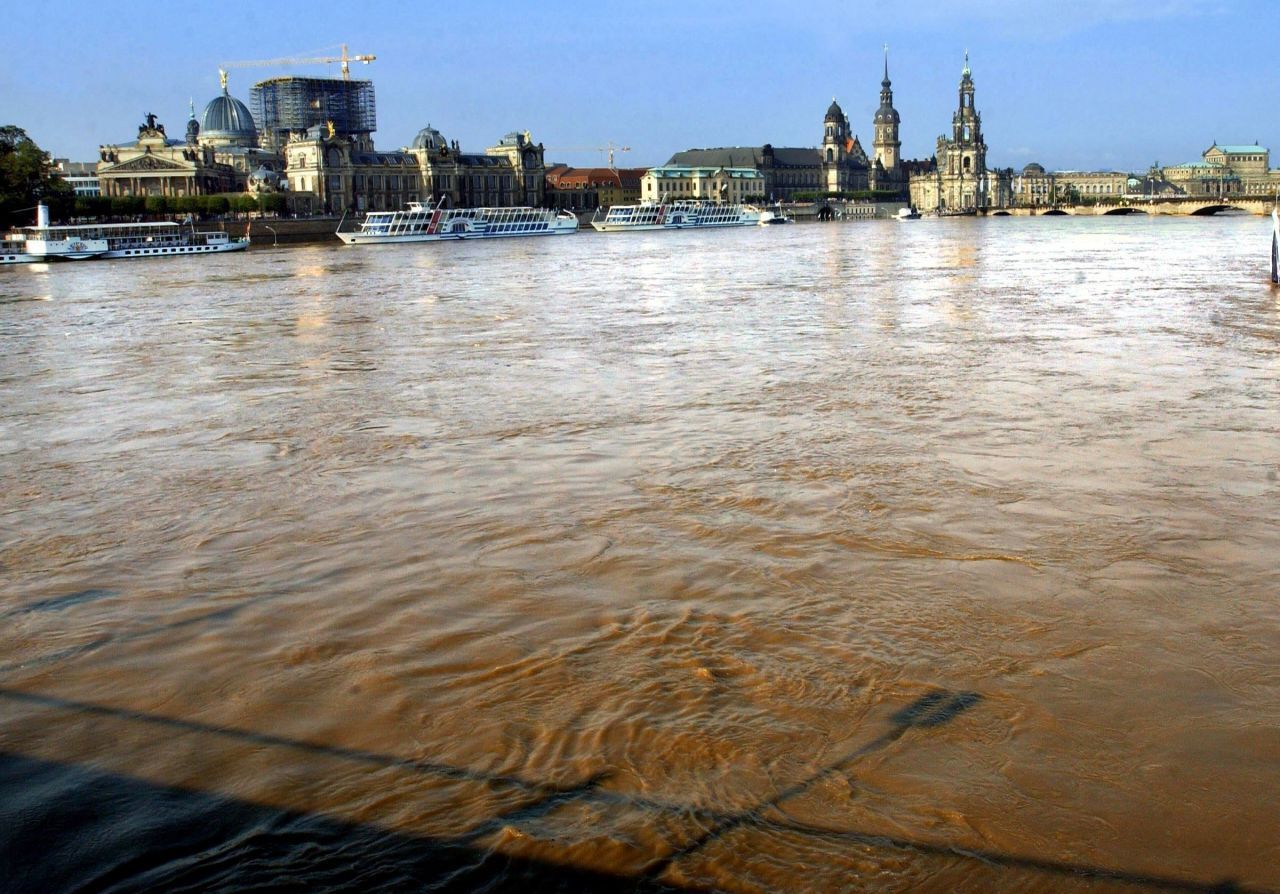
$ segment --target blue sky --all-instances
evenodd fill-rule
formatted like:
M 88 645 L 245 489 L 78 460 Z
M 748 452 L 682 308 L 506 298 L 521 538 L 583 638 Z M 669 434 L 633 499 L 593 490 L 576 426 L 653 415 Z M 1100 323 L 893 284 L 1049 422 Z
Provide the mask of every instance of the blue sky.
M 476 152 L 511 130 L 529 130 L 554 159 L 581 165 L 601 164 L 602 154 L 579 149 L 612 142 L 632 148 L 617 163 L 652 166 L 683 148 L 726 145 L 814 146 L 820 139 L 822 115 L 836 95 L 868 151 L 881 74 L 881 45 L 887 44 L 905 157 L 927 157 L 949 126 L 965 49 L 969 52 L 992 165 L 1019 167 L 1034 160 L 1054 169 L 1145 169 L 1149 164 L 1191 161 L 1212 143 L 1254 143 L 1280 150 L 1280 5 L 1273 0 L 1074 0 L 1070 5 L 1046 0 L 731 2 L 441 2 L 437 0 L 198 5 L 65 0 L 53 7 L 21 2 L 6 9 L 7 52 L 0 70 L 0 123 L 16 123 L 54 155 L 94 161 L 99 143 L 131 139 L 145 112 L 155 112 L 173 135 L 183 132 L 191 97 L 198 111 L 217 93 L 220 62 L 327 54 L 346 41 L 353 53 L 376 53 L 378 60 L 354 73 L 375 81 L 381 149 L 403 146 L 428 122 Z M 278 74 L 338 75 L 336 65 L 232 69 L 231 93 L 248 103 L 252 82 Z

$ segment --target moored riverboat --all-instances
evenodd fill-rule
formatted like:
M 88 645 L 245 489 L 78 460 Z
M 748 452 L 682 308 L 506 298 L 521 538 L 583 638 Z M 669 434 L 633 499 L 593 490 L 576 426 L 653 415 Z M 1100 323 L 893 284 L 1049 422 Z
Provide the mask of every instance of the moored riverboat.
M 578 232 L 578 218 L 570 212 L 528 207 L 493 207 L 445 209 L 439 204 L 410 202 L 405 210 L 390 212 L 371 212 L 362 222 L 358 230 L 343 232 L 340 225 L 336 235 L 347 245 L 442 241 L 483 238 L 565 235 Z
M 776 205 L 775 209 L 767 209 L 761 212 L 758 223 L 763 226 L 768 225 L 777 225 L 793 223 L 793 218 L 787 215 L 780 205 Z
M 31 255 L 27 251 L 25 240 L 21 234 L 13 233 L 0 238 L 0 265 L 7 265 L 33 262 L 38 259 Z
M 680 200 L 680 201 L 631 205 L 613 205 L 602 218 L 599 208 L 591 221 L 593 228 L 600 232 L 751 226 L 760 224 L 762 213 L 757 207 L 746 205 Z
M 173 221 L 108 224 L 50 225 L 47 207 L 40 205 L 38 209 L 36 226 L 24 228 L 21 232 L 27 253 L 35 261 L 102 259 L 115 259 L 217 253 L 242 250 L 248 247 L 248 239 L 234 239 L 224 231 L 197 231 L 193 224 L 181 224 Z

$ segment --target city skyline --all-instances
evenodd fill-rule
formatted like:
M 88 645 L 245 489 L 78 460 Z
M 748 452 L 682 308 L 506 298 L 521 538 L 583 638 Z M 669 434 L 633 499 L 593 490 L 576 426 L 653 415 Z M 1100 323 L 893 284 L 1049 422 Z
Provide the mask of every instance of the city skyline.
M 1130 169 L 1195 160 L 1212 142 L 1275 144 L 1276 126 L 1268 115 L 1280 78 L 1265 62 L 1271 54 L 1267 29 L 1252 27 L 1269 12 L 1262 3 L 1080 2 L 1065 16 L 1045 4 L 982 0 L 959 10 L 926 1 L 906 12 L 883 2 L 852 11 L 831 2 L 810 3 L 806 13 L 786 19 L 770 7 L 750 3 L 556 4 L 538 10 L 507 3 L 479 18 L 472 9 L 366 4 L 361 20 L 348 27 L 331 24 L 350 5 L 284 3 L 265 10 L 237 10 L 224 21 L 181 11 L 158 18 L 142 7 L 111 10 L 75 1 L 57 21 L 42 19 L 31 6 L 13 11 L 14 33 L 26 35 L 0 76 L 5 122 L 23 126 L 42 147 L 59 157 L 94 160 L 99 144 L 128 140 L 145 112 L 154 112 L 175 136 L 185 125 L 189 98 L 199 112 L 219 91 L 217 68 L 228 61 L 314 55 L 345 41 L 353 53 L 375 53 L 377 62 L 353 68 L 353 77 L 373 79 L 378 99 L 377 145 L 385 150 L 405 145 L 429 122 L 467 149 L 480 150 L 510 130 L 527 130 L 547 147 L 547 159 L 585 166 L 604 164 L 603 154 L 577 148 L 613 143 L 632 147 L 615 159 L 618 166 L 651 166 L 686 148 L 762 144 L 812 146 L 820 142 L 822 112 L 835 95 L 866 146 L 878 98 L 883 44 L 887 44 L 905 158 L 927 158 L 949 124 L 965 50 L 969 50 L 992 166 L 1020 168 L 1033 160 L 1051 169 Z M 277 74 L 337 75 L 336 65 L 231 69 L 230 93 L 247 102 L 252 83 Z

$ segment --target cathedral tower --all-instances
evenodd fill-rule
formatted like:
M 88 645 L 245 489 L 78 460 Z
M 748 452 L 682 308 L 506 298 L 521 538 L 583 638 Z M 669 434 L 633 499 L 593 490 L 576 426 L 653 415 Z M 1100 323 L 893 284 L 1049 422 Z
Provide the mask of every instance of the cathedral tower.
M 900 173 L 901 157 L 901 145 L 899 137 L 900 116 L 893 106 L 893 97 L 888 70 L 887 46 L 885 50 L 884 73 L 880 95 L 880 105 L 874 117 L 874 139 L 873 144 L 875 160 L 892 179 Z
M 966 177 L 978 177 L 986 172 L 985 156 L 986 148 L 981 132 L 981 117 L 974 105 L 974 84 L 972 78 L 967 51 L 959 89 L 959 107 L 953 118 L 952 147 L 950 153 L 954 168 L 950 173 Z

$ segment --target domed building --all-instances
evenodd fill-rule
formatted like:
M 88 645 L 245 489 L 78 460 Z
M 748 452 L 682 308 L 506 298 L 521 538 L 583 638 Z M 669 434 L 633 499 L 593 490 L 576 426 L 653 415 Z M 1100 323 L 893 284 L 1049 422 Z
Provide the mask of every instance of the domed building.
M 230 166 L 235 173 L 235 191 L 252 191 L 250 180 L 254 173 L 262 169 L 275 173 L 284 172 L 284 160 L 281 155 L 260 146 L 258 129 L 248 106 L 229 94 L 227 72 L 219 70 L 222 93 L 205 106 L 199 125 L 190 129 L 197 133 L 200 146 L 213 148 L 218 162 Z
M 448 148 L 448 144 L 442 134 L 429 124 L 419 131 L 412 142 L 410 148 L 416 150 L 435 151 Z
M 483 153 L 463 153 L 456 141 L 450 144 L 439 131 L 429 124 L 418 132 L 407 151 L 416 158 L 424 199 L 443 199 L 446 203 L 457 207 L 543 205 L 546 194 L 543 144 L 535 144 L 528 132 L 510 132 Z
M 109 197 L 139 196 L 180 197 L 227 192 L 234 189 L 235 178 L 232 169 L 218 160 L 213 147 L 196 145 L 186 140 L 170 139 L 154 114 L 148 114 L 144 123 L 138 126 L 137 141 L 101 145 L 97 171 L 101 195 Z
M 222 93 L 206 105 L 200 121 L 200 138 L 203 143 L 216 147 L 229 146 L 258 147 L 258 131 L 247 105 L 229 94 L 226 71 L 220 71 Z

